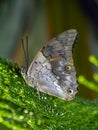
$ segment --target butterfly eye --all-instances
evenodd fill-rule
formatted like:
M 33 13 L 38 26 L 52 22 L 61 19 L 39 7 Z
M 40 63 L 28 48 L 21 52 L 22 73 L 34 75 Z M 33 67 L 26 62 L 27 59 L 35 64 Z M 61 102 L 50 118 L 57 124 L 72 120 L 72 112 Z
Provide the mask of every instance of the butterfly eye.
M 67 65 L 66 67 L 65 65 L 65 70 L 71 70 L 71 66 Z
M 21 72 L 23 74 L 27 74 L 27 67 L 22 67 Z
M 68 89 L 67 92 L 68 94 L 72 94 L 73 92 L 73 90 L 72 89 Z

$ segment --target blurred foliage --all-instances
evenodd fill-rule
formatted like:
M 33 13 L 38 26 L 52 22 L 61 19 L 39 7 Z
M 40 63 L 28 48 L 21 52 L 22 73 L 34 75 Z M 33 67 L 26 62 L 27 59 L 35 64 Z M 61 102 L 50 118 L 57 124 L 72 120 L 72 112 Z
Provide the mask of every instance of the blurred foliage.
M 70 102 L 59 99 L 40 92 L 39 91 L 39 95 L 36 90 L 31 87 L 26 85 L 20 73 L 20 69 L 15 65 L 14 65 L 9 61 L 5 59 L 0 59 L 0 122 L 4 125 L 14 130 L 51 130 L 49 129 L 58 130 L 80 130 L 97 130 L 98 126 L 98 101 L 90 101 L 79 98 L 75 98 L 75 100 L 71 101 Z
M 79 83 L 84 85 L 88 88 L 96 92 L 98 92 L 98 73 L 94 73 L 93 76 L 94 81 L 90 81 L 86 79 L 86 77 L 82 75 L 81 76 L 80 75 L 78 79 Z M 91 63 L 97 67 L 98 67 L 98 60 L 95 56 L 91 55 L 89 58 L 89 60 Z

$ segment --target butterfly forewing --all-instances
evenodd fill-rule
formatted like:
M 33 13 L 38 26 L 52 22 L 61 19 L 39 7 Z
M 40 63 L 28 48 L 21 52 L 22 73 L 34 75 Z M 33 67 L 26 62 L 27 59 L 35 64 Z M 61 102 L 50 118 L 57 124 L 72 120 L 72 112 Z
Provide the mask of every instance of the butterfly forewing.
M 66 31 L 61 34 L 57 36 L 51 40 L 44 46 L 42 50 L 43 54 L 44 55 L 49 58 L 55 58 L 57 55 L 57 57 L 66 58 L 66 59 L 70 57 L 72 58 L 72 48 L 75 41 L 77 37 L 77 31 L 75 30 L 70 30 Z

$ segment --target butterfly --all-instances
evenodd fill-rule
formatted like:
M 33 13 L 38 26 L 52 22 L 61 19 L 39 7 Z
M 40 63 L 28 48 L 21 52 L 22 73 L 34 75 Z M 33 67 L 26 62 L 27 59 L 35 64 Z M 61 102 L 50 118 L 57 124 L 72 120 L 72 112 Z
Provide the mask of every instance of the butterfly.
M 51 40 L 45 45 L 43 47 L 37 54 L 29 67 L 30 68 L 22 68 L 22 74 L 27 84 L 31 86 L 39 91 L 43 92 L 56 97 L 60 98 L 64 100 L 72 100 L 75 96 L 77 92 L 77 88 L 78 84 L 77 81 L 76 72 L 73 60 L 73 48 L 77 38 L 78 34 L 76 30 L 75 29 L 71 29 L 62 33 Z

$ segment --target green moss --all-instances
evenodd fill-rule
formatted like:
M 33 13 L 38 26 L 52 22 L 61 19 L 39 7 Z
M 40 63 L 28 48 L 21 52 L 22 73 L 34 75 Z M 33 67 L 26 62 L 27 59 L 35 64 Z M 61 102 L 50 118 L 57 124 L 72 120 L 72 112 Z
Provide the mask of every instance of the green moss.
M 76 98 L 72 101 L 68 102 L 48 95 L 40 92 L 38 92 L 32 88 L 28 86 L 27 86 L 20 73 L 20 69 L 15 65 L 5 59 L 0 59 L 0 122 L 10 128 L 18 130 L 97 130 L 98 128 L 98 102 L 96 101 L 88 101 L 84 99 Z

